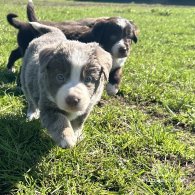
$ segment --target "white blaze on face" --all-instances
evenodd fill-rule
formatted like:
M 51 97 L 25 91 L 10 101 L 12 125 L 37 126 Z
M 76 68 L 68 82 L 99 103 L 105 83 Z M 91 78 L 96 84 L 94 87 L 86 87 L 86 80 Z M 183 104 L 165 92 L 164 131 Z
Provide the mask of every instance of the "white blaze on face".
M 80 112 L 85 111 L 88 106 L 90 102 L 90 97 L 89 92 L 85 84 L 80 81 L 81 73 L 83 66 L 86 65 L 89 57 L 86 53 L 81 50 L 76 50 L 76 49 L 71 52 L 71 53 L 68 59 L 71 64 L 71 73 L 69 81 L 65 84 L 60 87 L 58 91 L 56 96 L 56 100 L 57 106 L 61 109 L 66 111 L 70 113 Z M 73 96 L 78 97 L 79 101 L 79 103 L 74 107 L 68 106 L 65 99 L 69 96 Z
M 111 53 L 113 57 L 113 62 L 112 69 L 114 69 L 118 67 L 122 67 L 124 64 L 127 58 L 128 57 L 120 57 L 120 51 L 119 53 L 120 48 L 126 48 L 126 46 L 124 40 L 125 39 L 121 39 L 112 46 Z M 120 19 L 117 19 L 117 24 L 122 28 L 124 29 L 127 25 L 127 21 L 121 18 L 122 19 L 118 18 Z
M 121 25 L 121 28 L 125 28 L 127 25 L 127 21 L 125 19 L 119 18 L 117 19 L 117 23 L 120 27 Z
M 119 58 L 117 59 L 122 58 L 120 59 L 125 58 L 126 60 L 126 57 L 120 57 L 121 55 L 119 50 L 122 48 L 127 49 L 127 47 L 125 43 L 125 40 L 123 39 L 121 39 L 113 45 L 111 51 L 112 55 L 115 59 Z M 120 18 L 118 20 L 117 18 L 117 23 L 123 30 L 127 25 L 127 21 L 124 19 Z

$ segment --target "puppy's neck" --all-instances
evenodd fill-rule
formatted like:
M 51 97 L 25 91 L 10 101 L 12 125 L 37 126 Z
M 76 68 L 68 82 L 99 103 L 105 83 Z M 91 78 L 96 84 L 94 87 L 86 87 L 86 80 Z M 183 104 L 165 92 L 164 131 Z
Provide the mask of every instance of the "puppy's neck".
M 79 111 L 77 112 L 71 113 L 67 113 L 67 118 L 71 121 L 72 121 L 79 117 L 80 116 L 84 115 L 86 112 L 84 111 Z

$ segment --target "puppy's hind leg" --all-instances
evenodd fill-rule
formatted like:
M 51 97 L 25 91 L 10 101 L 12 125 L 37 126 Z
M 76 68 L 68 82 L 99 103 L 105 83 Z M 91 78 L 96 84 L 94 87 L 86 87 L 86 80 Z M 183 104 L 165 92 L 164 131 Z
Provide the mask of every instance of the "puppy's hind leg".
M 12 51 L 9 57 L 7 67 L 8 71 L 13 72 L 15 72 L 14 65 L 15 61 L 16 61 L 22 57 L 22 56 L 21 52 L 19 48 L 16 48 L 16 49 Z

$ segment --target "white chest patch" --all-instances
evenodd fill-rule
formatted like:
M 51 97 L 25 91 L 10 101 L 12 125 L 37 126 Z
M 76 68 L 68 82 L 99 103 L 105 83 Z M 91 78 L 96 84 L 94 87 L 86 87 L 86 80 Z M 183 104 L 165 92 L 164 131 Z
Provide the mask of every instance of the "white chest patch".
M 83 115 L 85 112 L 84 111 L 82 112 L 83 111 L 79 111 L 74 113 L 68 113 L 70 114 L 66 117 L 71 121 L 75 119 L 79 116 Z
M 113 59 L 112 69 L 119 68 L 117 67 L 122 67 L 124 65 L 127 58 L 127 57 L 123 58 L 113 58 Z

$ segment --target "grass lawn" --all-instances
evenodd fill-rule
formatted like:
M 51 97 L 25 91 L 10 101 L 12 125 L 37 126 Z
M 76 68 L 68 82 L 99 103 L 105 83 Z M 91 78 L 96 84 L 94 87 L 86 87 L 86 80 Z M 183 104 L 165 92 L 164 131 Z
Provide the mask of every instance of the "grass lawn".
M 51 1 L 47 4 L 39 1 L 34 1 L 37 14 L 40 19 L 59 21 L 90 17 L 113 16 L 121 16 L 133 20 L 140 29 L 139 42 L 132 46 L 131 55 L 125 64 L 122 84 L 118 97 L 108 97 L 105 92 L 103 98 L 105 105 L 101 107 L 96 106 L 87 121 L 84 127 L 86 138 L 74 148 L 64 150 L 56 146 L 47 133 L 46 129 L 42 128 L 39 121 L 26 122 L 26 103 L 25 98 L 16 88 L 16 74 L 8 74 L 5 68 L 10 51 L 16 47 L 16 36 L 17 30 L 8 24 L 6 20 L 7 13 L 12 12 L 17 13 L 20 19 L 26 21 L 26 1 L 6 1 L 2 0 L 0 4 L 0 116 L 0 194 L 91 194 L 144 194 L 190 195 L 195 194 L 195 40 L 194 36 L 195 28 L 195 7 L 166 7 L 158 5 L 153 6 L 128 4 L 79 4 L 68 1 L 63 5 L 61 0 L 56 6 Z M 18 73 L 21 61 L 17 61 L 16 67 Z

